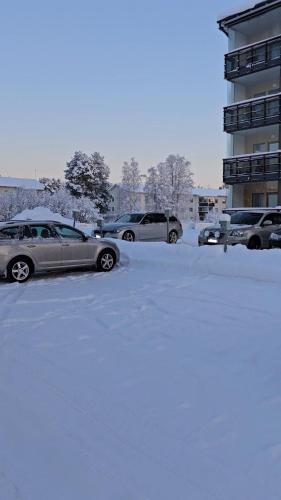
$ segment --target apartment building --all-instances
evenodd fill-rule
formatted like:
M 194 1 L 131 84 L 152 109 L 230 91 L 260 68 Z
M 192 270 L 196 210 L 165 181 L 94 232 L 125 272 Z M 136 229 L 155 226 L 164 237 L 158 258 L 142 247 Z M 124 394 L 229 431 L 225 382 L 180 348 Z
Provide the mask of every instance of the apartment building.
M 223 182 L 230 187 L 229 206 L 235 207 L 252 206 L 256 207 L 281 205 L 281 19 L 281 0 L 266 0 L 261 2 L 251 2 L 248 8 L 222 16 L 218 21 L 219 27 L 228 37 L 228 52 L 225 56 L 225 77 L 228 87 L 228 100 L 227 105 L 224 109 L 224 130 L 227 134 L 227 156 L 223 161 Z
M 207 220 L 211 217 L 212 218 L 218 218 L 219 216 L 227 206 L 228 189 L 218 189 L 204 188 L 200 187 L 198 188 L 193 188 L 191 194 L 188 205 L 188 218 L 195 222 Z

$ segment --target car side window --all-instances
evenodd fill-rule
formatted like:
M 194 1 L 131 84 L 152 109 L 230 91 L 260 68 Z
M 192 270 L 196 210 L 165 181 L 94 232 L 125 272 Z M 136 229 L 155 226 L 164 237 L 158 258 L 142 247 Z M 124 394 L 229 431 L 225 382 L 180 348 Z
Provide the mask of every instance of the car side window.
M 146 214 L 144 218 L 143 219 L 142 224 L 150 224 L 150 223 L 154 222 L 153 217 L 153 215 L 151 214 Z
M 64 239 L 68 239 L 83 240 L 83 234 L 79 231 L 73 228 L 67 226 L 61 225 L 54 225 L 55 229 L 59 236 Z
M 166 223 L 166 219 L 165 215 L 160 213 L 155 213 L 157 214 L 153 214 L 154 218 L 154 222 L 161 223 Z
M 9 228 L 4 228 L 1 230 L 0 231 L 0 239 L 4 239 L 9 240 L 19 239 L 20 232 L 20 228 L 18 227 L 11 227 Z
M 281 223 L 281 213 L 274 213 L 276 214 L 272 214 L 272 221 L 274 225 L 280 225 Z
M 169 221 L 172 222 L 177 222 L 177 218 L 174 216 L 170 216 Z
M 34 239 L 45 239 L 54 238 L 55 236 L 51 229 L 48 225 L 40 224 L 33 224 L 29 226 L 30 234 L 32 236 L 24 236 L 26 237 L 30 237 Z

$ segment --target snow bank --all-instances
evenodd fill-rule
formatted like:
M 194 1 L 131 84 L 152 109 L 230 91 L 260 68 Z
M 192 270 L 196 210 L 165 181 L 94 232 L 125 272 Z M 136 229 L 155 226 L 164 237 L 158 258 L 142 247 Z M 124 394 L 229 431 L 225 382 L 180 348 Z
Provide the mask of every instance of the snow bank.
M 168 245 L 165 243 L 136 243 L 132 244 L 118 240 L 118 244 L 125 259 L 129 259 L 131 266 L 156 267 L 160 267 L 164 274 L 167 269 L 173 269 L 173 272 L 181 274 L 212 275 L 222 276 L 230 278 L 245 278 L 261 282 L 261 281 L 281 284 L 281 251 L 277 249 L 275 250 L 251 251 L 244 246 L 240 245 L 233 247 L 229 247 L 225 254 L 223 246 L 211 246 L 195 247 L 196 230 L 190 243 L 186 241 L 180 242 L 176 245 Z

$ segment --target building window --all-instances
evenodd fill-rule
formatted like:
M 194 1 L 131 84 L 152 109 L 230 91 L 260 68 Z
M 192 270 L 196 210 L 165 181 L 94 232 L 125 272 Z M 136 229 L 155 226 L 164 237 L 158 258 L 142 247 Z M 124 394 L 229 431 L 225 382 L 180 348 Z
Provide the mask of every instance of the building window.
M 276 207 L 278 204 L 278 193 L 276 192 L 274 193 L 268 193 L 267 196 L 267 206 L 270 207 Z
M 193 212 L 193 208 L 189 208 L 189 211 L 192 212 Z
M 253 153 L 261 153 L 266 152 L 266 143 L 256 143 L 258 144 L 253 144 Z
M 260 207 L 264 207 L 264 193 L 252 193 L 252 207 L 258 208 Z
M 273 152 L 273 151 L 277 151 L 279 148 L 279 142 L 273 141 L 274 142 L 269 142 L 268 145 L 268 151 Z
M 218 199 L 215 199 L 215 203 L 217 204 L 218 203 Z

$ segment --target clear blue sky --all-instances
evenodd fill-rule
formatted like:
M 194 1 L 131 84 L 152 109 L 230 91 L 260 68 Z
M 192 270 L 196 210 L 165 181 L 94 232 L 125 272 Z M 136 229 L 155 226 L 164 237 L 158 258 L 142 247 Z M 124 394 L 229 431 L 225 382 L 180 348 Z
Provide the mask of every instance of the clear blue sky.
M 119 181 L 123 161 L 135 155 L 143 172 L 150 166 L 162 160 L 170 153 L 178 153 L 186 156 L 192 163 L 196 184 L 215 186 L 221 185 L 222 159 L 225 152 L 225 137 L 222 131 L 222 110 L 226 97 L 226 85 L 223 79 L 223 55 L 227 47 L 227 38 L 216 28 L 217 15 L 230 7 L 241 6 L 237 0 L 118 0 L 49 0 L 44 2 L 36 0 L 15 0 L 1 3 L 1 116 L 0 133 L 1 157 L 0 174 L 16 176 L 41 176 L 63 177 L 64 164 L 78 148 L 86 152 L 100 151 L 111 168 L 111 180 Z

